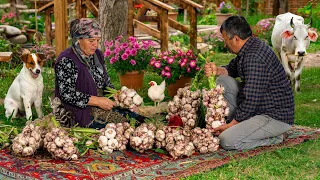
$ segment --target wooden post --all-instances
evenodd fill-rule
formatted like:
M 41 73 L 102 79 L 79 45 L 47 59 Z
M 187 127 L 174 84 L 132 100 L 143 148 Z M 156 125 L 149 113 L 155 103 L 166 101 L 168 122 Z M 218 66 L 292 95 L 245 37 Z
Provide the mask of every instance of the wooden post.
M 160 17 L 159 22 L 160 20 L 160 24 L 161 40 L 160 38 L 161 44 L 161 52 L 169 51 L 168 50 L 168 43 L 169 37 L 168 32 L 169 34 L 168 29 L 168 11 L 166 10 L 162 10 L 159 15 Z
M 46 40 L 46 44 L 51 45 L 52 45 L 52 39 L 51 35 L 52 27 L 51 10 L 50 9 L 46 9 L 45 12 L 45 26 Z
M 55 34 L 56 52 L 56 56 L 58 56 L 61 52 L 67 48 L 67 38 L 68 34 L 67 17 L 67 0 L 54 0 L 54 10 L 55 28 Z
M 134 9 L 133 0 L 128 0 L 128 23 L 127 27 L 128 25 L 128 31 L 127 29 L 128 36 L 134 36 L 134 28 L 133 24 L 134 14 Z
M 190 49 L 197 49 L 197 24 L 196 9 L 190 7 L 189 11 L 190 17 L 190 30 L 189 34 L 190 40 Z
M 76 6 L 75 4 L 76 8 L 75 6 L 76 10 L 76 18 L 79 19 L 82 17 L 82 0 L 76 0 Z

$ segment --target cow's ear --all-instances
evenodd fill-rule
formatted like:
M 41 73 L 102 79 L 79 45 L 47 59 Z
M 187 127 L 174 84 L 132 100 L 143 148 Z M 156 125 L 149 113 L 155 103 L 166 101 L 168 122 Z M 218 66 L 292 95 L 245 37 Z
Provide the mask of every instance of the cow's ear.
M 289 39 L 293 37 L 293 31 L 288 30 L 284 30 L 281 34 L 281 37 L 287 39 Z
M 308 35 L 311 41 L 315 42 L 316 41 L 318 37 L 317 32 L 310 30 L 308 31 Z

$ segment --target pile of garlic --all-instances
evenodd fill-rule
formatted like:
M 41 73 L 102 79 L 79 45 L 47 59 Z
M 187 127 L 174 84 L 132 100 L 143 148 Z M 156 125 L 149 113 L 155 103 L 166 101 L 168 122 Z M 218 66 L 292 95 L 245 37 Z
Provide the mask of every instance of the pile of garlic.
M 135 129 L 135 130 L 130 138 L 130 144 L 132 148 L 141 153 L 145 152 L 144 151 L 152 148 L 154 143 L 155 135 L 156 128 L 154 124 L 150 123 L 143 123 Z
M 229 113 L 229 108 L 223 96 L 224 89 L 221 85 L 217 85 L 216 88 L 206 91 L 208 90 L 203 89 L 202 91 L 203 99 L 202 101 L 204 106 L 208 107 L 207 108 L 205 119 L 206 123 L 206 128 L 210 129 L 215 128 L 221 125 L 226 123 L 225 118 Z
M 210 130 L 205 128 L 202 129 L 198 127 L 193 129 L 191 134 L 191 139 L 193 143 L 196 148 L 200 153 L 205 154 L 203 153 L 213 152 L 217 151 L 219 147 L 220 141 L 218 137 L 214 137 Z
M 69 137 L 67 132 L 64 129 L 60 128 L 53 128 L 45 135 L 44 142 L 44 146 L 47 150 L 53 157 L 54 158 L 58 158 L 66 160 L 77 160 L 78 158 L 77 152 L 77 148 L 74 145 L 73 139 Z
M 34 154 L 37 149 L 41 147 L 43 141 L 41 137 L 43 127 L 42 129 L 40 126 L 36 126 L 32 123 L 28 122 L 27 124 L 22 131 L 23 132 L 19 134 L 14 138 L 12 148 L 13 152 L 15 155 L 24 156 L 30 156 Z
M 184 156 L 190 156 L 195 152 L 195 148 L 192 142 L 191 141 L 191 131 L 189 128 L 185 128 L 181 129 L 166 126 L 162 128 L 157 130 L 156 135 L 156 144 L 157 148 L 161 148 L 164 147 L 174 159 Z
M 130 89 L 125 86 L 122 86 L 121 90 L 113 96 L 117 105 L 121 107 L 130 109 L 132 111 L 137 107 L 141 105 L 143 101 L 143 98 L 138 94 L 137 93 L 134 89 Z
M 189 86 L 182 88 L 178 89 L 177 93 L 178 94 L 174 96 L 173 101 L 168 102 L 168 114 L 166 117 L 167 120 L 169 120 L 171 116 L 178 115 L 179 115 L 182 120 L 183 124 L 184 127 L 193 128 L 196 126 L 197 116 L 198 118 L 197 113 L 200 103 L 201 93 L 200 95 L 200 90 L 194 91 L 190 91 L 190 87 Z
M 117 128 L 116 124 L 112 123 L 108 123 L 105 128 L 104 128 L 100 130 L 101 134 L 98 139 L 99 147 L 102 148 L 102 151 L 107 154 L 109 154 L 111 153 L 118 148 L 118 146 L 119 144 L 117 139 L 115 139 L 116 135 L 116 128 Z

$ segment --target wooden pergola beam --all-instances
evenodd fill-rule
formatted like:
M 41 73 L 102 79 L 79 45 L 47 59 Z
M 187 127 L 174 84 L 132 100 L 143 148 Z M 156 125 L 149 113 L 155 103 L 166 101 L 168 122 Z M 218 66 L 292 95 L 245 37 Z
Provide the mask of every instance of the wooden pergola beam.
M 45 11 L 47 9 L 53 6 L 54 6 L 54 1 L 51 2 L 39 8 L 38 11 L 39 12 Z
M 91 0 L 86 0 L 85 5 L 86 3 L 86 6 L 91 13 L 96 17 L 98 17 L 98 12 L 99 10 L 98 9 Z
M 133 22 L 135 27 L 136 27 L 141 30 L 158 39 L 162 38 L 161 37 L 161 34 L 159 30 L 153 28 L 137 20 L 134 20 Z

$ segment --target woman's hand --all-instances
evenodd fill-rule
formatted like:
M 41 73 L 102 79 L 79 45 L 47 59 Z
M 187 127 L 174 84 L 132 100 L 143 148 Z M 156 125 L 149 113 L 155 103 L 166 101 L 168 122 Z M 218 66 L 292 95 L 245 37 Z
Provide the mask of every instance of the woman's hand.
M 101 109 L 108 110 L 112 109 L 116 104 L 114 103 L 116 102 L 114 102 L 108 98 L 104 97 L 99 97 L 99 105 L 98 105 Z
M 116 102 L 114 102 L 108 98 L 104 97 L 91 96 L 89 100 L 88 105 L 92 106 L 96 106 L 102 108 L 100 109 L 108 110 L 112 109 L 116 104 L 114 103 Z
M 212 132 L 216 135 L 218 136 L 219 135 L 224 131 L 229 128 L 236 124 L 237 124 L 239 123 L 235 120 L 232 120 L 230 123 L 226 124 L 224 124 L 218 127 L 213 129 Z
M 217 67 L 215 63 L 209 62 L 211 63 L 206 63 L 204 67 L 205 74 L 208 78 L 209 77 L 212 75 L 217 75 L 217 71 L 218 71 Z

